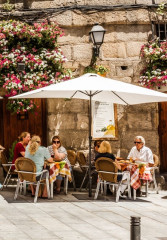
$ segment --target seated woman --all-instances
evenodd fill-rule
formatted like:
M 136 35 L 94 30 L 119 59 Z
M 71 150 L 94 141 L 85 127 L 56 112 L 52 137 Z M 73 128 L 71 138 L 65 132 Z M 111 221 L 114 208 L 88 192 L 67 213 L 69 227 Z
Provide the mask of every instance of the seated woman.
M 20 136 L 18 137 L 19 141 L 15 146 L 14 151 L 14 156 L 12 162 L 12 164 L 15 164 L 16 159 L 19 157 L 24 157 L 25 155 L 25 151 L 26 147 L 28 144 L 30 140 L 30 133 L 26 132 L 22 132 Z M 12 166 L 13 171 L 15 168 L 15 166 Z
M 98 159 L 96 158 L 105 157 L 109 158 L 113 160 L 116 166 L 119 170 L 121 170 L 121 166 L 116 159 L 116 158 L 112 153 L 112 151 L 110 143 L 107 141 L 102 141 L 98 150 L 98 153 L 95 158 L 95 161 Z
M 65 148 L 61 145 L 61 141 L 59 136 L 54 136 L 52 139 L 52 145 L 48 146 L 48 149 L 51 155 L 54 159 L 54 160 L 59 161 L 66 161 L 70 168 L 70 166 L 71 166 L 69 161 L 67 157 L 67 152 Z M 60 192 L 62 179 L 63 179 L 61 175 L 59 174 L 56 179 L 56 193 L 59 194 Z
M 99 152 L 95 158 L 95 162 L 98 158 L 102 157 L 106 157 L 112 159 L 118 169 L 118 172 L 121 172 L 121 166 L 116 159 L 116 158 L 112 153 L 112 151 L 110 143 L 107 141 L 103 141 L 103 143 L 102 141 L 98 150 L 98 152 Z M 122 194 L 125 190 L 127 186 L 126 185 L 122 185 L 121 188 L 121 192 Z M 121 181 L 122 179 L 122 175 L 118 175 L 117 178 L 118 181 Z M 125 176 L 123 180 L 124 181 L 126 181 L 127 177 Z M 122 197 L 124 197 L 123 195 Z
M 26 148 L 25 157 L 31 159 L 36 165 L 36 169 L 37 173 L 42 171 L 44 167 L 44 161 L 46 160 L 50 162 L 53 162 L 53 158 L 51 158 L 51 156 L 47 148 L 43 147 L 40 146 L 41 142 L 41 140 L 39 136 L 33 136 L 30 143 Z M 42 198 L 47 198 L 47 190 L 46 185 L 45 185 L 42 196 Z M 34 196 L 35 192 L 33 185 L 29 185 L 31 186 L 32 196 Z M 46 173 L 43 177 L 44 178 L 46 177 Z M 38 173 L 37 176 L 37 181 L 39 177 L 38 178 Z

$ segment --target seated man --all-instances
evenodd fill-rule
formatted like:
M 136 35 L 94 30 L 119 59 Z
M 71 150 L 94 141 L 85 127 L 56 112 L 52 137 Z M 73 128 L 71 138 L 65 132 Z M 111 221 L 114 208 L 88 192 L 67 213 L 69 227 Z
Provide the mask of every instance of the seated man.
M 129 154 L 127 158 L 129 159 L 131 158 L 136 161 L 137 160 L 144 162 L 146 162 L 149 167 L 152 167 L 154 165 L 153 156 L 151 149 L 145 146 L 145 139 L 141 136 L 137 136 L 134 138 L 134 142 L 135 146 L 131 149 Z

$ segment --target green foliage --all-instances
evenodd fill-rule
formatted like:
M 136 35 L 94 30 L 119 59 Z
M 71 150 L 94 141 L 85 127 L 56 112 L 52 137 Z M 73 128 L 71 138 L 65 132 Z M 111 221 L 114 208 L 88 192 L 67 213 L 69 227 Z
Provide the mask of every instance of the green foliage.
M 146 66 L 144 70 L 142 71 L 139 82 L 142 86 L 144 86 L 148 88 L 156 89 L 158 87 L 167 85 L 167 41 L 159 42 L 159 39 L 155 40 L 143 45 L 141 48 L 141 52 L 140 54 L 142 58 L 146 61 Z
M 12 114 L 21 112 L 25 112 L 30 111 L 34 112 L 37 107 L 33 101 L 34 100 L 28 99 L 16 99 L 12 100 L 9 100 L 7 104 L 7 109 L 12 112 Z
M 63 36 L 64 34 L 63 30 L 58 26 L 56 22 L 49 22 L 46 20 L 40 23 L 34 23 L 32 26 L 24 22 L 12 20 L 0 21 L 0 84 L 6 91 L 6 97 L 14 96 L 18 94 L 36 89 L 70 79 L 72 75 L 70 70 L 63 67 L 63 63 L 67 61 L 62 52 L 57 42 L 57 38 Z M 34 110 L 36 106 L 28 100 L 23 100 L 21 101 L 9 101 L 7 108 L 13 113 L 17 112 Z M 25 68 L 21 73 L 17 67 L 19 63 L 24 64 Z
M 9 162 L 12 162 L 14 155 L 14 150 L 16 143 L 17 145 L 17 140 L 15 140 L 12 144 L 11 148 L 9 148 Z
M 165 3 L 161 3 L 161 5 L 160 3 L 156 12 L 157 14 L 162 15 L 166 12 L 165 9 Z
M 104 74 L 108 72 L 109 71 L 108 68 L 107 68 L 102 65 L 100 65 L 96 67 L 96 71 L 103 75 Z
M 84 73 L 97 73 L 97 72 L 95 68 L 91 66 L 87 66 L 84 70 Z
M 12 11 L 14 8 L 14 4 L 10 4 L 10 0 L 7 0 L 7 2 L 3 4 L 2 8 L 7 11 Z
M 93 66 L 88 66 L 84 69 L 84 73 L 99 73 L 103 75 L 104 74 L 109 71 L 107 67 L 105 67 L 102 65 L 95 65 Z

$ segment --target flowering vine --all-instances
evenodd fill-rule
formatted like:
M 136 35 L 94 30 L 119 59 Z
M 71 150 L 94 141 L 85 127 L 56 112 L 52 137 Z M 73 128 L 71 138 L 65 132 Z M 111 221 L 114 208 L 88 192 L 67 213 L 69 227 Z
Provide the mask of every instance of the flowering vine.
M 150 42 L 142 46 L 141 51 L 141 57 L 145 59 L 146 63 L 146 68 L 142 71 L 139 83 L 143 86 L 154 89 L 158 87 L 165 86 L 167 85 L 167 41 L 159 42 L 159 38 L 155 40 Z
M 53 83 L 67 80 L 71 78 L 71 73 L 69 69 L 63 69 L 63 63 L 68 60 L 64 56 L 57 42 L 57 38 L 63 36 L 64 33 L 55 22 L 48 23 L 46 20 L 41 23 L 35 23 L 31 25 L 19 21 L 12 20 L 8 21 L 4 21 L 0 22 L 0 87 L 3 87 L 6 91 L 6 98 L 17 94 L 46 86 Z M 32 100 L 27 99 L 22 101 L 10 100 L 7 105 L 7 106 L 10 111 L 18 113 L 23 110 L 24 111 L 34 110 L 36 107 Z M 18 63 L 24 63 L 25 67 L 25 70 L 21 72 L 18 69 Z

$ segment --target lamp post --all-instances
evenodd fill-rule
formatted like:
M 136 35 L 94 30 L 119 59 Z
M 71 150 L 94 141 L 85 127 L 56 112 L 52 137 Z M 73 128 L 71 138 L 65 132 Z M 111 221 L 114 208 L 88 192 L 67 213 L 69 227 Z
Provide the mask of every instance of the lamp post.
M 104 28 L 97 23 L 95 23 L 93 27 L 89 33 L 89 37 L 93 44 L 93 54 L 90 65 L 92 67 L 94 67 L 96 60 L 99 55 L 99 51 L 100 47 L 102 44 L 104 39 L 104 35 L 106 31 Z M 91 118 L 92 104 L 92 96 L 94 96 L 90 94 L 89 109 L 90 109 L 89 120 L 89 149 L 91 149 L 91 145 L 92 139 L 91 132 L 92 116 Z M 91 166 L 91 151 L 89 151 L 89 197 L 92 197 L 92 183 Z
M 100 47 L 102 44 L 104 39 L 104 35 L 106 31 L 104 28 L 97 23 L 95 23 L 93 27 L 89 33 L 90 40 L 91 40 L 94 46 L 93 47 L 93 52 L 95 57 L 98 57 L 99 55 L 99 51 Z

